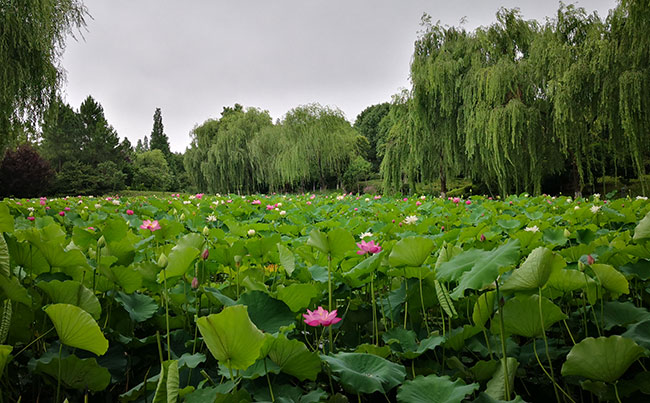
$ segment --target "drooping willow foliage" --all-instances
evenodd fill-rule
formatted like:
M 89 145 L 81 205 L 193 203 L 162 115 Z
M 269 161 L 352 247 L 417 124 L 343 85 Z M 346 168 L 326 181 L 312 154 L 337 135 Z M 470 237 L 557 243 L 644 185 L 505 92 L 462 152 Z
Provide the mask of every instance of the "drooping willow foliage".
M 421 34 L 416 42 L 411 67 L 412 87 L 405 102 L 403 95 L 396 97 L 383 124 L 389 125 L 382 171 L 385 187 L 396 191 L 408 183 L 413 191 L 413 182 L 439 180 L 444 193 L 448 176 L 463 176 L 485 186 L 488 191 L 501 194 L 525 192 L 540 193 L 545 183 L 563 181 L 572 184 L 565 190 L 596 191 L 596 180 L 606 175 L 643 178 L 646 170 L 645 162 L 650 155 L 650 0 L 624 0 L 605 19 L 572 5 L 561 5 L 556 16 L 542 24 L 524 20 L 517 10 L 499 10 L 494 24 L 469 32 L 461 28 L 432 24 L 428 15 L 423 18 Z
M 192 143 L 185 156 L 185 165 L 192 183 L 198 190 L 212 192 L 249 192 L 307 189 L 317 186 L 323 188 L 333 183 L 339 186 L 351 160 L 359 154 L 355 146 L 357 134 L 340 110 L 313 104 L 295 108 L 288 112 L 280 123 L 273 124 L 268 112 L 253 108 L 243 109 L 240 105 L 225 109 L 220 120 L 209 120 L 192 131 Z

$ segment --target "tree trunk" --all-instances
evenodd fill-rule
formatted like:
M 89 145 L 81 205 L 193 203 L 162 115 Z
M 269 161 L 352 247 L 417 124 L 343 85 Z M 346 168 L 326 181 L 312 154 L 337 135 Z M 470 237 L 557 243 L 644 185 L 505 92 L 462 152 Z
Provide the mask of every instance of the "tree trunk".
M 442 198 L 446 198 L 447 190 L 447 182 L 446 173 L 444 169 L 444 156 L 441 151 L 440 156 L 440 176 L 441 192 L 441 196 Z

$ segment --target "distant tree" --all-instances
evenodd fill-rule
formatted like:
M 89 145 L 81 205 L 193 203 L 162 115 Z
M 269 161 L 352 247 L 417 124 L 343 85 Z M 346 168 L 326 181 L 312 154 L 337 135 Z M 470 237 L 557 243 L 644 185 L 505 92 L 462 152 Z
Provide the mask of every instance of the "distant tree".
M 361 156 L 357 156 L 349 164 L 343 176 L 344 185 L 346 190 L 360 192 L 359 182 L 368 179 L 372 169 L 372 164 Z
M 144 148 L 143 143 L 141 139 L 138 139 L 135 149 L 135 152 L 140 153 L 145 151 Z
M 48 193 L 54 174 L 48 161 L 41 157 L 37 151 L 29 144 L 24 144 L 19 146 L 14 150 L 6 150 L 4 157 L 0 166 L 0 196 L 12 196 L 22 198 L 40 196 Z
M 167 159 L 169 164 L 169 158 L 171 154 L 168 136 L 164 132 L 164 126 L 163 126 L 161 110 L 160 108 L 156 108 L 153 118 L 153 127 L 150 138 L 149 145 L 150 150 L 154 150 L 156 149 L 161 150 Z
M 58 172 L 66 162 L 80 159 L 85 129 L 82 120 L 78 113 L 74 111 L 70 105 L 64 103 L 59 99 L 53 103 L 45 114 L 42 127 L 42 136 L 41 149 L 44 157 L 48 159 Z
M 149 139 L 145 134 L 142 147 L 143 151 L 150 151 Z
M 136 154 L 134 168 L 133 186 L 138 189 L 155 190 L 167 190 L 171 184 L 172 179 L 167 162 L 161 150 L 151 150 L 140 154 Z
M 0 78 L 0 153 L 15 140 L 18 132 L 15 127 L 22 127 L 28 122 L 35 122 L 54 100 L 63 77 L 63 69 L 58 62 L 65 48 L 65 40 L 78 29 L 85 27 L 86 9 L 81 0 L 15 0 L 8 2 L 3 0 L 0 11 Z
M 381 162 L 377 156 L 377 142 L 379 137 L 380 131 L 379 125 L 381 121 L 389 112 L 390 104 L 388 103 L 383 103 L 366 107 L 357 117 L 353 127 L 363 136 L 368 140 L 370 146 L 367 158 L 372 164 L 374 170 L 378 171 Z
M 104 111 L 102 106 L 89 95 L 81 105 L 79 110 L 79 114 L 84 126 L 84 135 L 82 139 L 81 160 L 84 162 L 95 165 L 108 160 L 115 162 L 120 159 L 120 154 L 118 149 L 119 143 L 119 137 L 113 127 L 109 125 L 104 115 Z

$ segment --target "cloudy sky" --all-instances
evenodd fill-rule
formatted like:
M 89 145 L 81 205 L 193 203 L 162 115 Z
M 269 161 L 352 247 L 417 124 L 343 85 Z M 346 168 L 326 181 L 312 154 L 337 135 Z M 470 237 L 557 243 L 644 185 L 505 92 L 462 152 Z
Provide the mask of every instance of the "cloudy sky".
M 541 21 L 555 13 L 559 2 L 548 0 L 223 0 L 172 1 L 168 0 L 84 0 L 90 14 L 84 39 L 68 41 L 62 64 L 67 71 L 66 100 L 76 109 L 89 94 L 101 103 L 108 120 L 122 137 L 127 136 L 133 144 L 151 132 L 155 108 L 162 108 L 163 122 L 173 151 L 184 151 L 189 144 L 191 128 L 209 118 L 219 117 L 223 107 L 237 103 L 268 110 L 275 121 L 296 106 L 314 102 L 340 108 L 351 123 L 366 106 L 387 101 L 402 88 L 409 87 L 409 64 L 422 13 L 427 13 L 444 24 L 458 26 L 464 16 L 466 29 L 492 24 L 499 7 L 519 7 L 524 17 Z M 577 4 L 604 17 L 616 5 L 616 0 L 583 0 Z

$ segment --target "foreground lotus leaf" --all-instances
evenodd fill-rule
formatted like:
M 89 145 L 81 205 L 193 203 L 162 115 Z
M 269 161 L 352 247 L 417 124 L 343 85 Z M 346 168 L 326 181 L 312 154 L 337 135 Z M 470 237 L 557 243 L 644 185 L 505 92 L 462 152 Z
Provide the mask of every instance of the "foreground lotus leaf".
M 425 377 L 419 376 L 412 380 L 405 382 L 399 389 L 397 395 L 398 402 L 419 403 L 452 403 L 464 401 L 466 395 L 471 394 L 479 388 L 479 383 L 474 383 L 467 385 L 460 379 L 453 381 L 450 380 L 449 376 L 442 376 L 430 375 Z
M 386 393 L 399 384 L 405 379 L 406 373 L 403 365 L 397 364 L 372 354 L 348 353 L 341 352 L 335 355 L 321 355 L 321 358 L 328 363 L 335 377 L 339 379 L 342 385 L 351 392 L 356 393 L 372 393 L 377 392 Z
M 54 304 L 48 306 L 45 311 L 54 325 L 62 343 L 72 347 L 79 348 L 92 352 L 98 355 L 102 355 L 106 353 L 109 343 L 102 333 L 98 325 L 89 313 L 74 305 L 66 304 Z
M 630 365 L 644 354 L 644 349 L 631 339 L 616 335 L 608 337 L 603 337 L 595 338 L 589 337 L 583 340 L 572 348 L 568 354 L 566 362 L 563 364 L 561 372 L 563 376 L 572 375 L 582 376 L 594 380 L 612 383 L 623 375 Z

